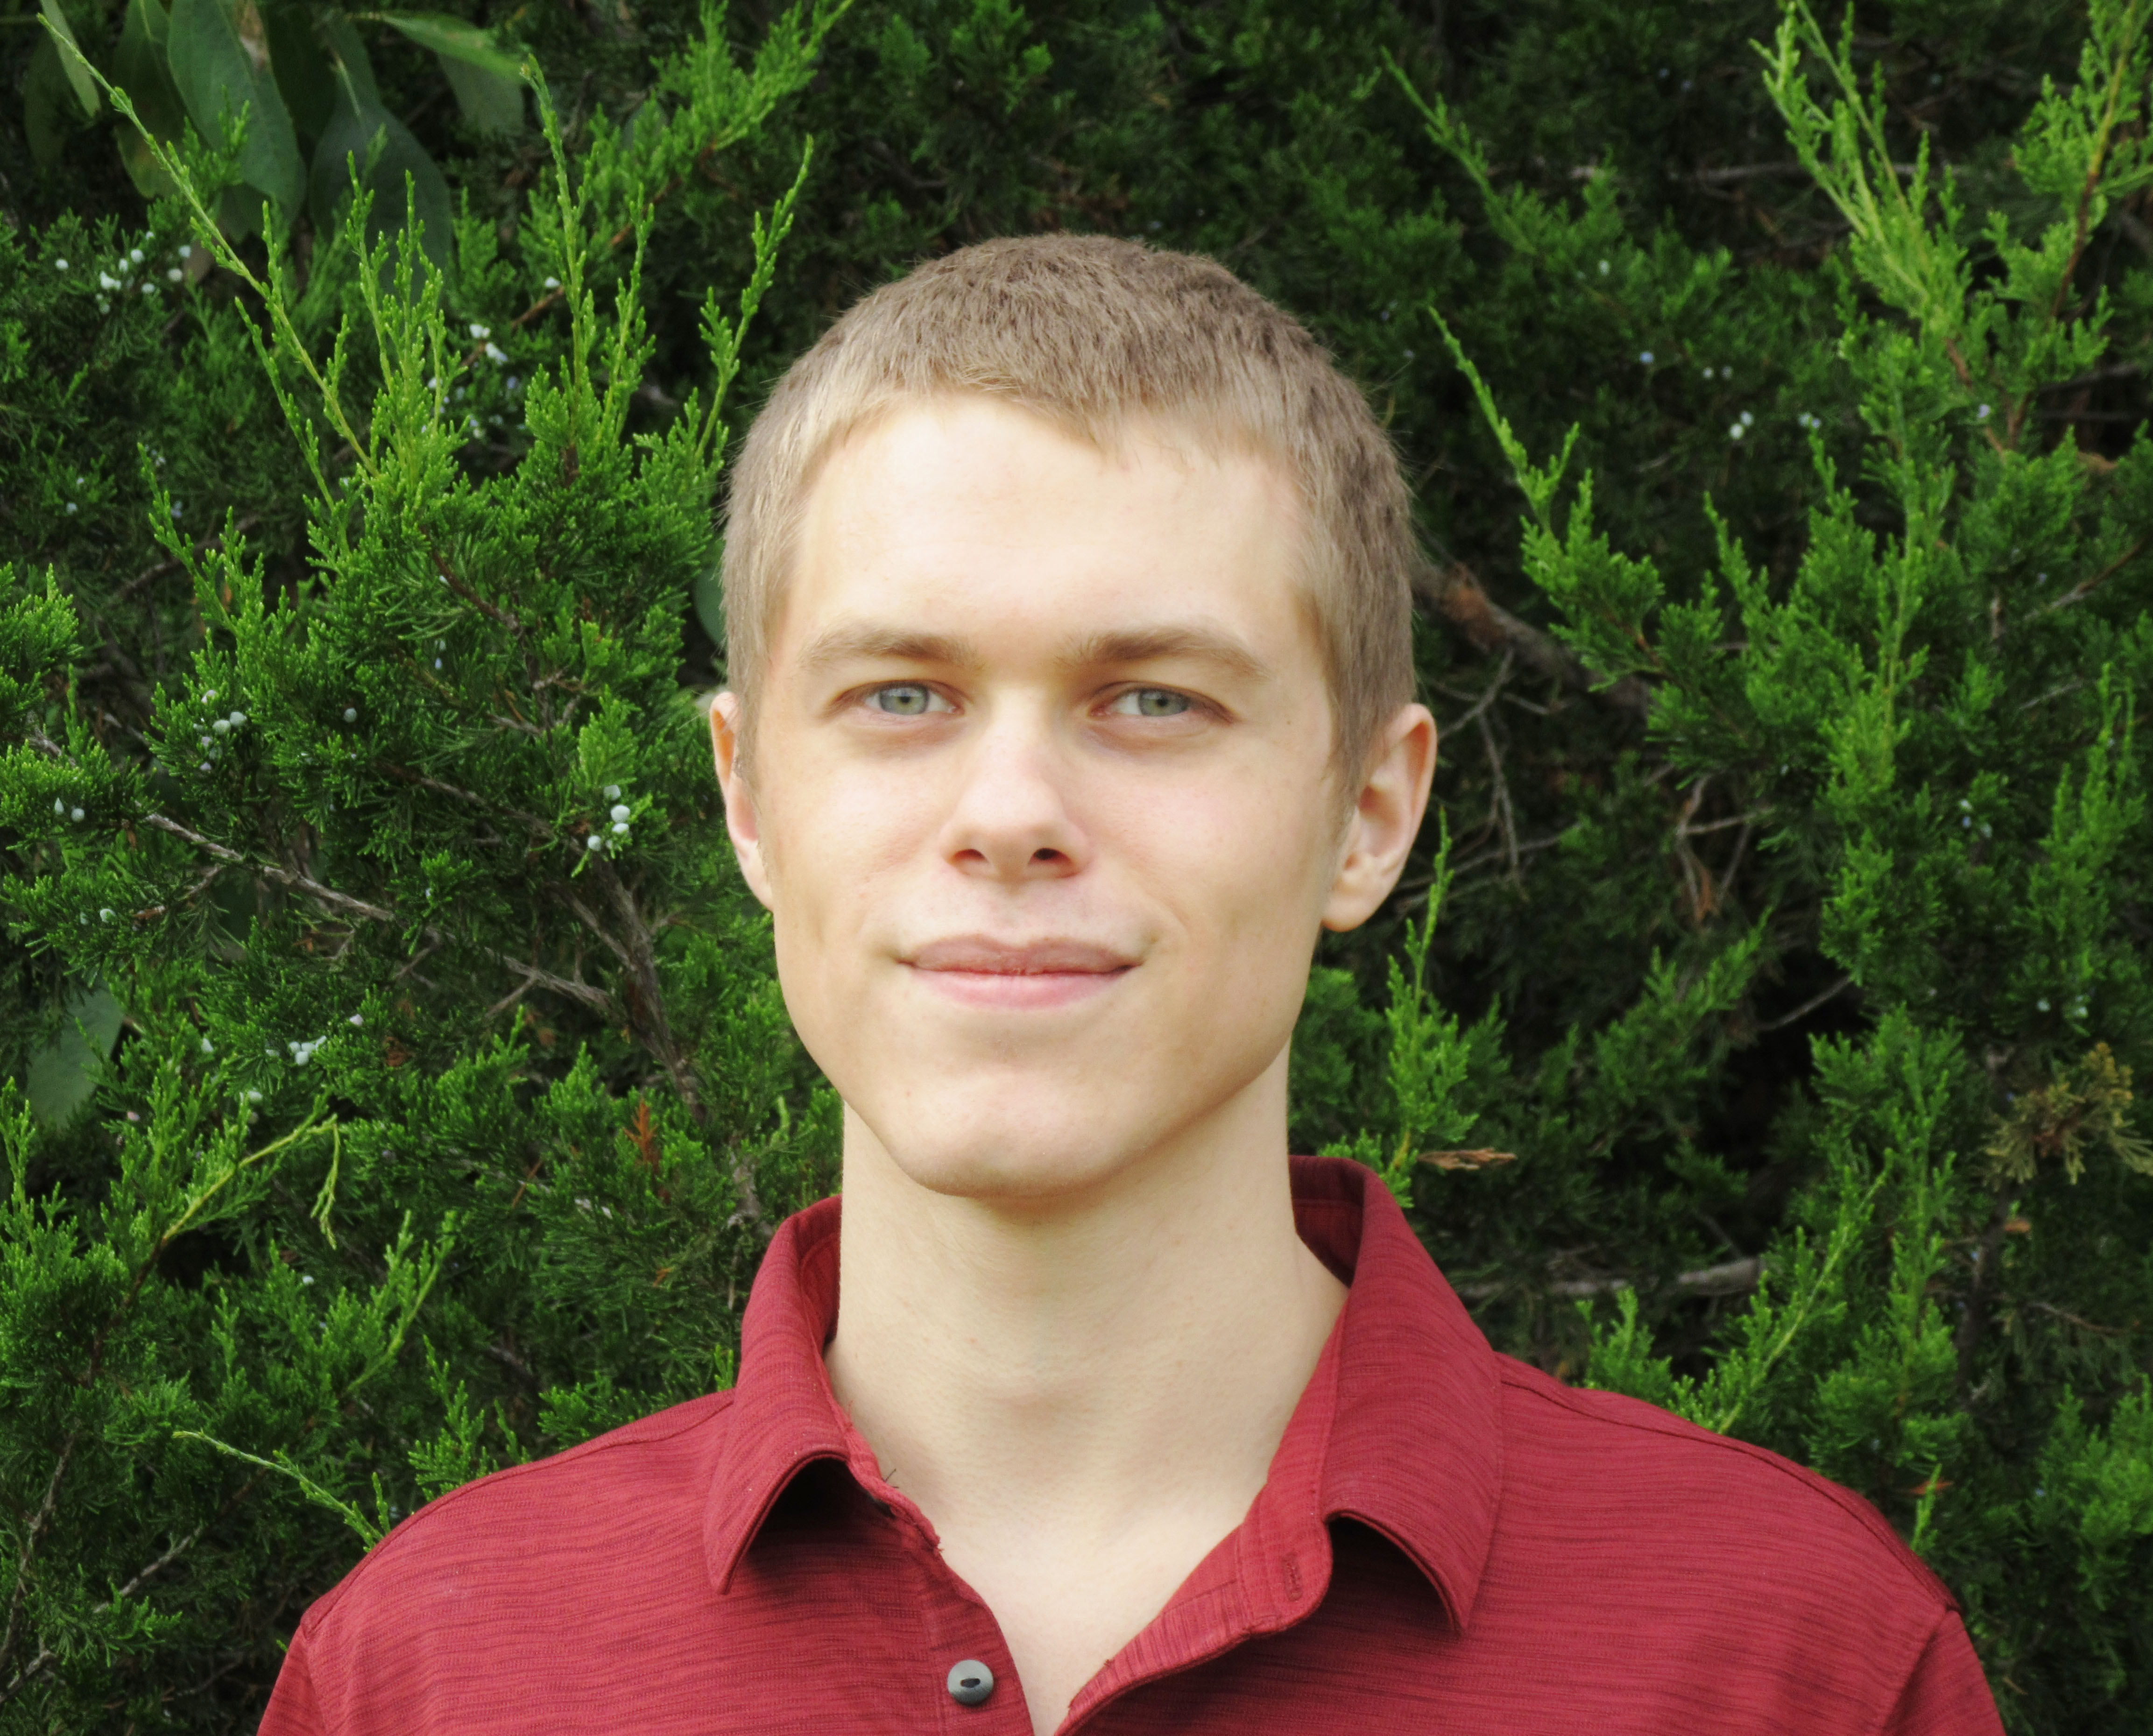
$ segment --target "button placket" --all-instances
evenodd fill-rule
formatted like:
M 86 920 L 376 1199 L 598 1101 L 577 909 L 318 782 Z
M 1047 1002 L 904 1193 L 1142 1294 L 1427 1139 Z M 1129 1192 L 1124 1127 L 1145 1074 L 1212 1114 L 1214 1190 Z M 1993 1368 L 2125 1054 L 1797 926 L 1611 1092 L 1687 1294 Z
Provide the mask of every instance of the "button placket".
M 990 1611 L 946 1564 L 925 1518 L 901 1494 L 883 1484 L 878 1475 L 864 1490 L 883 1523 L 895 1528 L 920 1586 L 915 1608 L 924 1641 L 919 1667 L 934 1672 L 943 1728 L 954 1736 L 1030 1736 L 1031 1725 L 1003 1637 Z

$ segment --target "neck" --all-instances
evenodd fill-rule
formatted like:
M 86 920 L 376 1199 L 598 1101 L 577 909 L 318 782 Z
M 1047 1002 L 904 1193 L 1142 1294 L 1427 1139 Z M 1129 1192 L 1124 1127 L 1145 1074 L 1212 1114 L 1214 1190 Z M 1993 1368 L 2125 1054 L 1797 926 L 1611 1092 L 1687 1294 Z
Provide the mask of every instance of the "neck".
M 863 1123 L 847 1118 L 838 1326 L 826 1354 L 833 1387 L 893 1484 L 916 1502 L 945 1536 L 976 1533 L 1060 1553 L 1103 1547 L 1167 1513 L 1230 1531 L 1253 1499 L 1342 1302 L 1345 1290 L 1300 1243 L 1294 1225 L 1285 1141 L 1285 1057 L 1217 1115 L 1074 1198 L 995 1202 L 938 1194 L 910 1180 Z

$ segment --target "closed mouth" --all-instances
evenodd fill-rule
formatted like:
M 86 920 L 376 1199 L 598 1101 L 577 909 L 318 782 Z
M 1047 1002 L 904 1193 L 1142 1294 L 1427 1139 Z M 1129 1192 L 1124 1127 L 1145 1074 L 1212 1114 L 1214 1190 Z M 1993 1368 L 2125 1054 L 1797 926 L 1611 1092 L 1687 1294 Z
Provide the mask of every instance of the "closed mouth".
M 1117 949 L 1066 938 L 1050 938 L 1015 944 L 976 934 L 944 938 L 924 945 L 903 958 L 902 962 L 923 971 L 1001 977 L 1071 976 L 1112 976 L 1132 968 L 1138 960 Z

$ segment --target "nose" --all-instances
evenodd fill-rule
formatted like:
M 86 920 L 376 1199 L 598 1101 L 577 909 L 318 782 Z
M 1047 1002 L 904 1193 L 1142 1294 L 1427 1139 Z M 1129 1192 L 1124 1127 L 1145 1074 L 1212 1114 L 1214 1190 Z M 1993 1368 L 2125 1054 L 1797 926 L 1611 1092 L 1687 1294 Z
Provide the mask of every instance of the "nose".
M 1048 728 L 1016 717 L 999 718 L 975 737 L 965 756 L 962 783 L 945 826 L 942 853 L 959 872 L 1010 884 L 1066 877 L 1082 870 L 1091 852 L 1067 799 L 1069 772 Z

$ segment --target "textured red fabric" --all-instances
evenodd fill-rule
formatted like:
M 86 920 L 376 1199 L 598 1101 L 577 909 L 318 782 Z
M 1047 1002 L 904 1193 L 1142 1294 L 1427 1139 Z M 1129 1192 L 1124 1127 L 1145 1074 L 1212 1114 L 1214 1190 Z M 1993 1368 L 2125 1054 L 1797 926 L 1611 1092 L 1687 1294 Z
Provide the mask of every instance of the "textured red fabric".
M 1575 1389 L 1492 1351 L 1372 1174 L 1345 1161 L 1295 1160 L 1294 1184 L 1301 1237 L 1351 1287 L 1346 1304 L 1249 1515 L 1071 1704 L 1064 1731 L 1281 1736 L 1328 1728 L 1475 1736 L 1800 1733 L 1800 1736 L 1988 1736 L 2002 1727 L 1950 1596 L 1860 1498 L 1767 1451 L 1713 1435 L 1636 1400 Z M 991 1614 L 941 1560 L 927 1520 L 890 1486 L 831 1395 L 820 1353 L 837 1312 L 837 1202 L 790 1219 L 771 1247 L 747 1309 L 739 1386 L 447 1494 L 403 1523 L 303 1620 L 262 1727 L 266 1736 L 536 1736 L 536 1733 L 933 1732 L 1030 1736 L 1014 1669 Z M 985 1661 L 998 1686 L 976 1708 L 951 1700 L 946 1672 L 965 1658 Z

